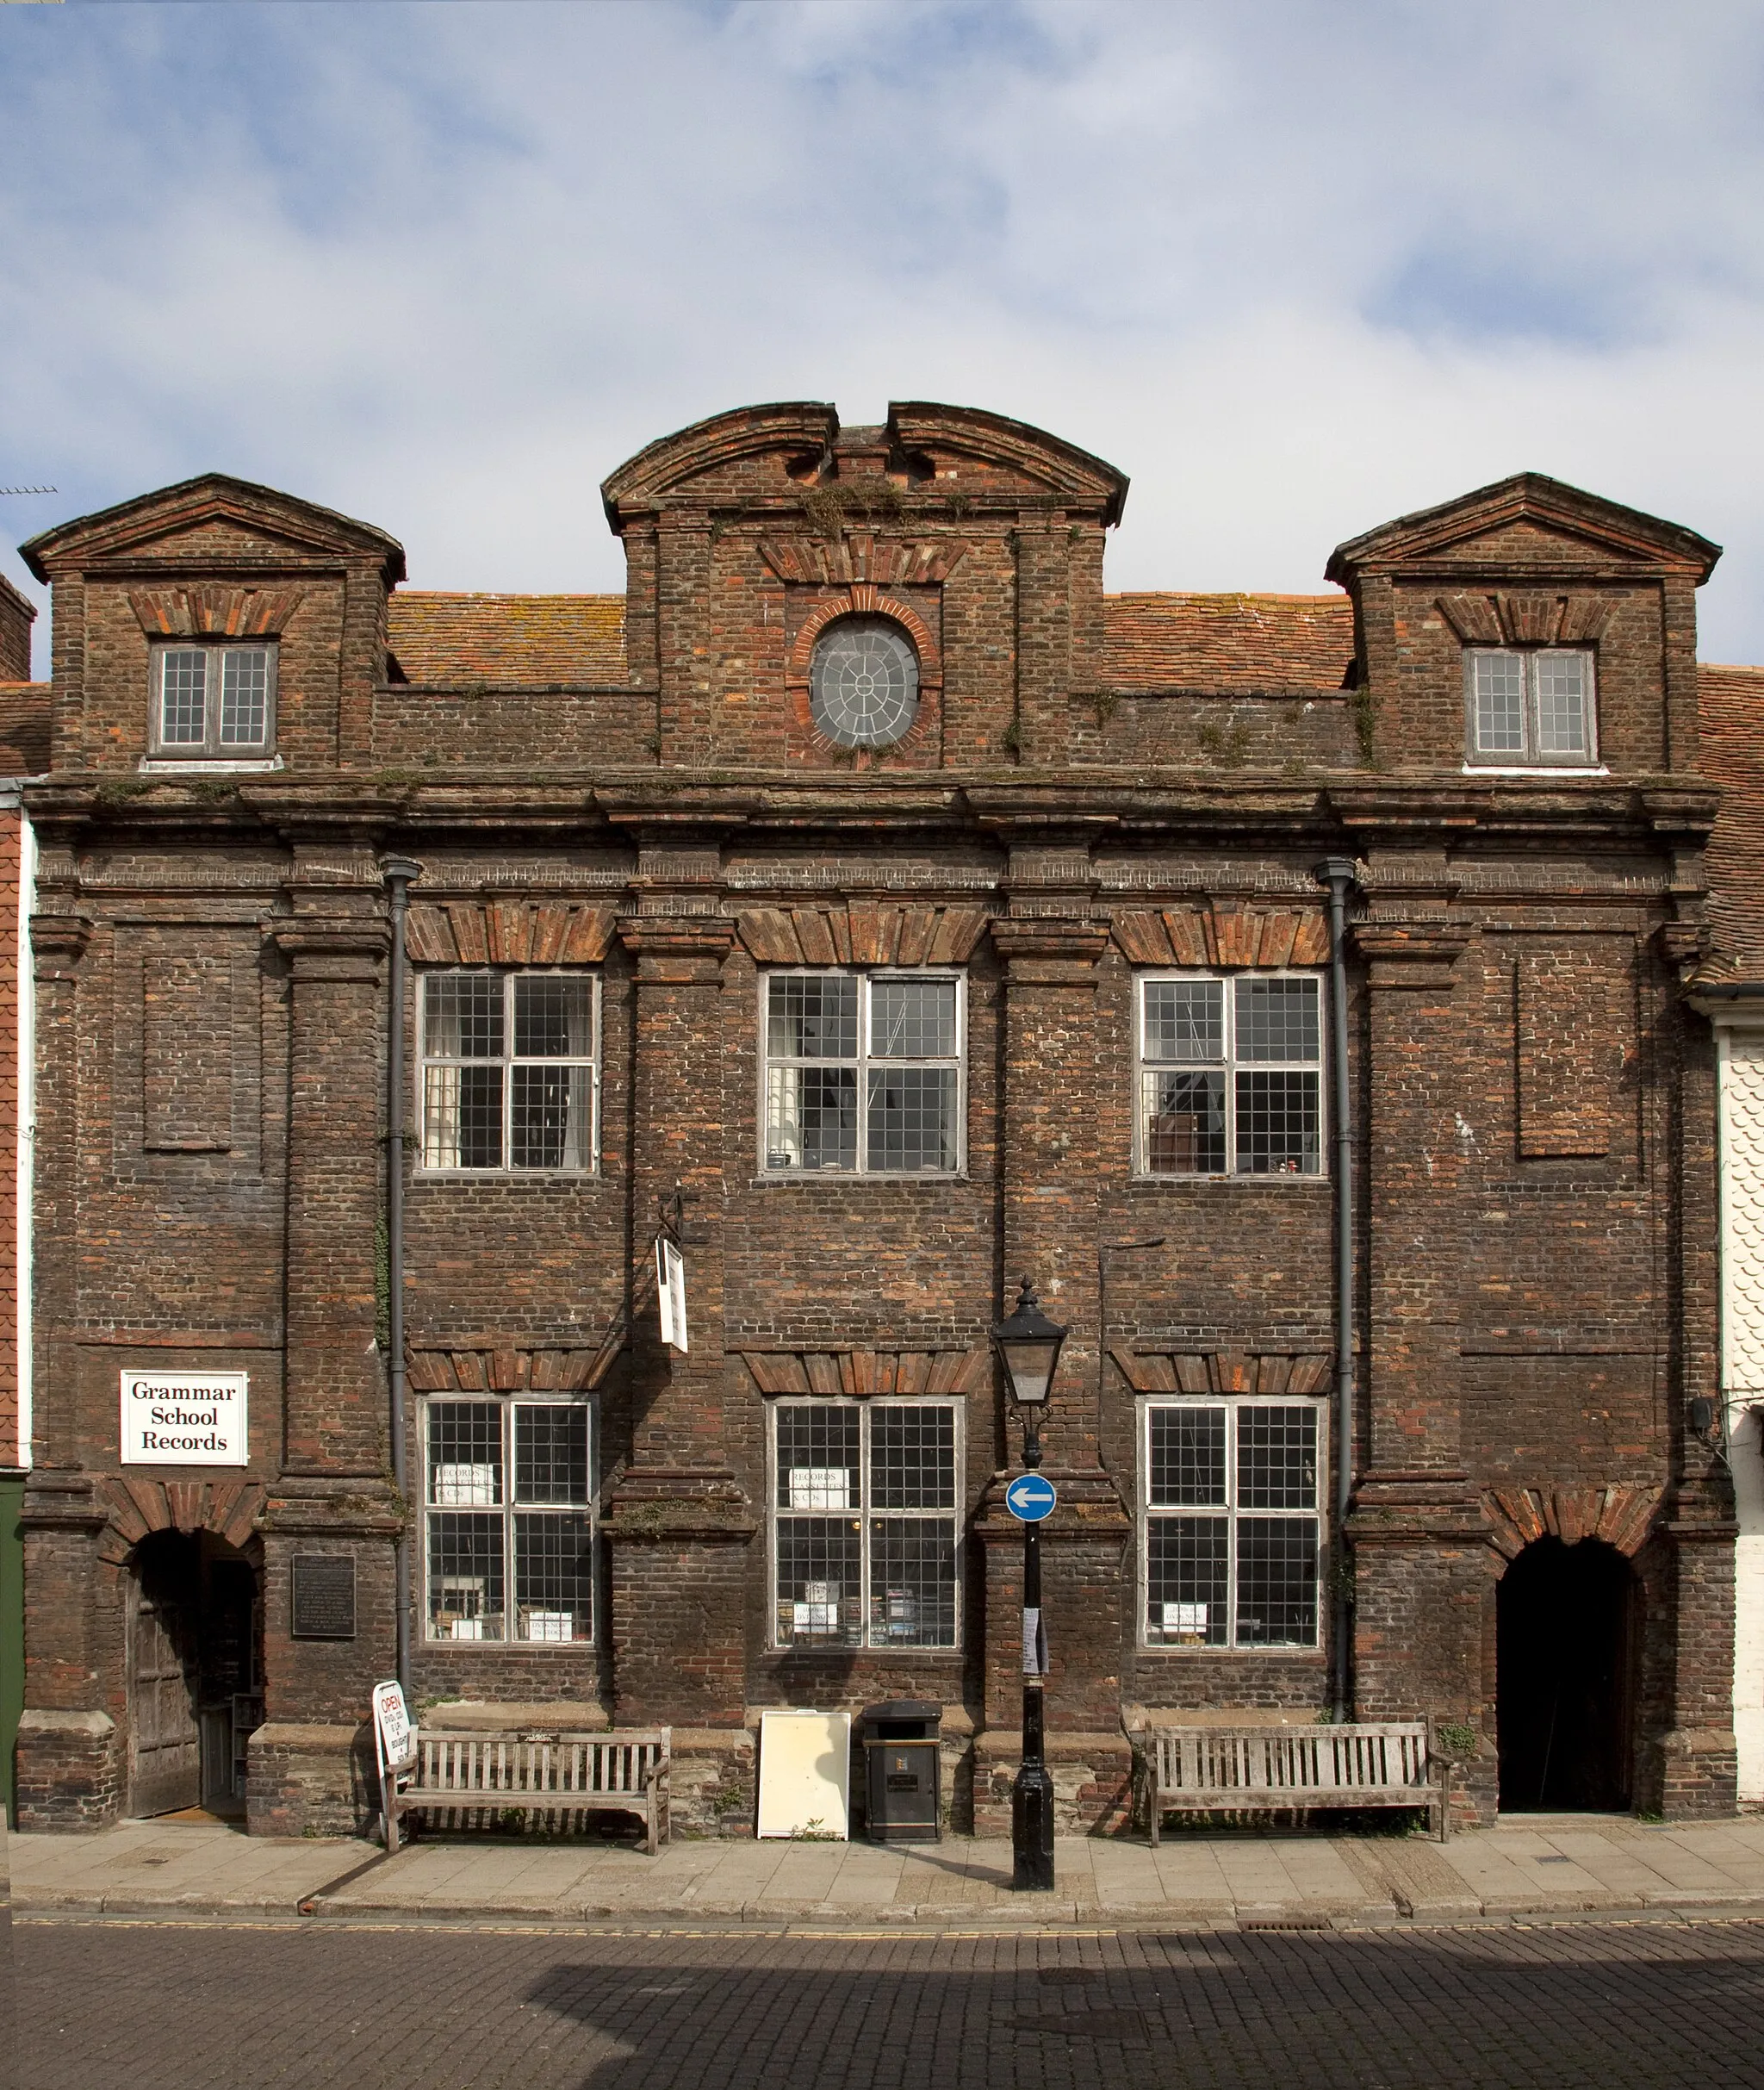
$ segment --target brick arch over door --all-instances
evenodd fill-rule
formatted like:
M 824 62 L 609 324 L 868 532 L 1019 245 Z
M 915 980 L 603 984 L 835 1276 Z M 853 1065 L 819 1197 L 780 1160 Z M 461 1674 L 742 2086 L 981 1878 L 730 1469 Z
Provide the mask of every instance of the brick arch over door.
M 133 1476 L 105 1480 L 100 1491 L 110 1516 L 97 1548 L 100 1558 L 113 1565 L 123 1565 L 135 1546 L 156 1531 L 171 1529 L 191 1533 L 208 1530 L 239 1551 L 251 1540 L 267 1495 L 264 1484 L 239 1480 L 209 1482 L 158 1482 Z
M 1490 1526 L 1490 1542 L 1509 1562 L 1536 1540 L 1551 1535 L 1571 1546 L 1587 1539 L 1599 1539 L 1629 1557 L 1637 1554 L 1650 1534 L 1654 1516 L 1664 1495 L 1662 1488 L 1629 1483 L 1565 1489 L 1510 1488 L 1483 1490 L 1481 1505 Z

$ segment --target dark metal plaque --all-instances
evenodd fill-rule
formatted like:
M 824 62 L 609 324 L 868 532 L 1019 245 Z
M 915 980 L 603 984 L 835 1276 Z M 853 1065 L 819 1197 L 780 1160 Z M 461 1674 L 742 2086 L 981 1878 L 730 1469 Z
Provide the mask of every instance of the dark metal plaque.
M 356 1637 L 355 1559 L 352 1555 L 301 1553 L 292 1558 L 291 1636 L 304 1639 L 352 1639 Z

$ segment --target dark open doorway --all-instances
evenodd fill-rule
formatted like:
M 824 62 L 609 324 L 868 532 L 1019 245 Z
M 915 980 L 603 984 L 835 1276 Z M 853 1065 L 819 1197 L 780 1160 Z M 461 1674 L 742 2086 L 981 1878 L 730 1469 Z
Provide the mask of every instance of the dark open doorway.
M 161 1531 L 143 1540 L 134 1554 L 129 1620 L 129 1813 L 152 1816 L 199 1807 L 218 1815 L 243 1815 L 245 1806 L 245 1743 L 262 1718 L 260 1580 L 250 1559 L 211 1533 Z
M 1550 1536 L 1528 1546 L 1509 1566 L 1498 1591 L 1498 1714 L 1500 1751 L 1500 1805 L 1501 1811 L 1620 1811 L 1630 1805 L 1636 1630 L 1640 1589 L 1625 1557 L 1602 1541 L 1588 1540 L 1570 1546 Z

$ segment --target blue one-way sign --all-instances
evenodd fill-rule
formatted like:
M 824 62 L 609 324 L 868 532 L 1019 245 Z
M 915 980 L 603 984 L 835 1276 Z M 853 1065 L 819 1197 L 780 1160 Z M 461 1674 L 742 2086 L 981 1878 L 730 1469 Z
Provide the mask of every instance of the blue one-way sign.
M 1009 1484 L 1005 1492 L 1006 1506 L 1013 1516 L 1022 1521 L 1035 1522 L 1046 1519 L 1056 1507 L 1057 1495 L 1053 1484 L 1039 1474 L 1031 1472 L 1018 1477 Z

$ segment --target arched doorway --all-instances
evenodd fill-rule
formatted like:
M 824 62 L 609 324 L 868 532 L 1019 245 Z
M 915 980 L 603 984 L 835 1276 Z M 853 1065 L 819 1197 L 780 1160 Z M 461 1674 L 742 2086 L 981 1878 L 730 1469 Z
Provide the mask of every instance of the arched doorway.
M 129 1814 L 154 1815 L 200 1807 L 221 1816 L 244 1813 L 244 1744 L 262 1717 L 260 1581 L 250 1558 L 211 1533 L 167 1529 L 149 1533 L 133 1551 L 128 1609 Z
M 1588 1539 L 1571 1546 L 1549 1536 L 1528 1546 L 1510 1564 L 1498 1589 L 1498 1714 L 1500 1811 L 1620 1811 L 1630 1805 L 1637 1631 L 1640 1589 L 1626 1557 L 1603 1541 Z

